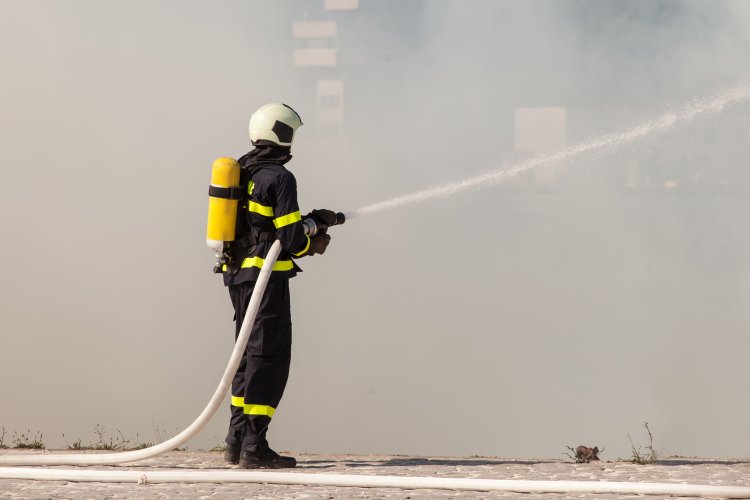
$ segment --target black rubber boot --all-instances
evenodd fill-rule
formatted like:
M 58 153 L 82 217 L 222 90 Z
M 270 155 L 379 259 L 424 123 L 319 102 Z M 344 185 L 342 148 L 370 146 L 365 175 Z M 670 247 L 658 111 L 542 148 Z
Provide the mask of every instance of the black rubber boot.
M 248 469 L 269 468 L 273 469 L 288 468 L 296 467 L 296 458 L 281 456 L 270 448 L 266 436 L 271 419 L 270 417 L 263 415 L 248 415 L 246 421 L 245 433 L 239 460 L 239 468 Z
M 245 429 L 244 428 L 244 415 L 242 415 L 242 427 L 233 422 L 233 426 L 231 426 L 225 442 L 226 442 L 226 449 L 224 455 L 224 460 L 228 463 L 236 465 L 238 464 L 244 438 Z M 235 420 L 235 414 L 231 417 Z M 238 426 L 240 430 L 236 430 Z
M 296 460 L 294 457 L 282 456 L 271 449 L 266 447 L 265 449 L 257 451 L 242 451 L 239 460 L 239 468 L 246 469 L 253 469 L 266 468 L 273 469 L 292 468 L 296 466 Z
M 224 455 L 224 460 L 228 463 L 235 465 L 239 463 L 241 451 L 241 444 L 238 444 L 232 445 L 227 445 Z

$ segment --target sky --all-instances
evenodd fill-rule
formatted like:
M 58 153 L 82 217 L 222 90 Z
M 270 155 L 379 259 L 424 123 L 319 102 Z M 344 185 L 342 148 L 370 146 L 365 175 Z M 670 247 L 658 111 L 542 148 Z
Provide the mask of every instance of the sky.
M 6 234 L 0 249 L 0 421 L 10 445 L 15 432 L 41 432 L 48 447 L 96 440 L 95 425 L 142 443 L 179 432 L 198 415 L 214 391 L 232 349 L 232 306 L 204 242 L 210 165 L 217 156 L 239 157 L 250 149 L 246 123 L 254 110 L 271 100 L 288 103 L 303 116 L 288 167 L 297 176 L 301 209 L 325 208 L 343 211 L 513 165 L 534 153 L 514 150 L 514 118 L 517 108 L 565 107 L 565 147 L 625 129 L 750 79 L 750 5 L 744 1 L 603 0 L 361 0 L 357 11 L 325 11 L 322 0 L 264 1 L 0 1 L 0 187 L 0 225 Z M 304 272 L 291 281 L 294 342 L 290 381 L 269 433 L 272 447 L 289 451 L 560 458 L 567 446 L 597 445 L 607 460 L 630 457 L 632 443 L 646 445 L 646 420 L 663 455 L 748 458 L 748 373 L 745 360 L 750 344 L 749 128 L 748 101 L 629 144 L 527 172 L 501 184 L 358 218 L 333 230 L 327 254 L 300 260 Z M 302 21 L 337 21 L 336 68 L 295 68 L 292 25 Z M 344 80 L 344 122 L 335 134 L 319 122 L 315 87 L 318 79 Z M 210 448 L 224 441 L 229 403 L 188 447 Z

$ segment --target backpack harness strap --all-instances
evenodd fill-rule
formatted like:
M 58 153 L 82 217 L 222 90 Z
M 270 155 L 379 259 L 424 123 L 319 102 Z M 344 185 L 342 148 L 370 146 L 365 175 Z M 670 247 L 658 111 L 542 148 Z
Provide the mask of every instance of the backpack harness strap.
M 239 186 L 231 187 L 222 187 L 211 185 L 209 187 L 209 193 L 208 193 L 210 197 L 221 198 L 233 200 L 240 200 L 246 198 L 245 190 Z

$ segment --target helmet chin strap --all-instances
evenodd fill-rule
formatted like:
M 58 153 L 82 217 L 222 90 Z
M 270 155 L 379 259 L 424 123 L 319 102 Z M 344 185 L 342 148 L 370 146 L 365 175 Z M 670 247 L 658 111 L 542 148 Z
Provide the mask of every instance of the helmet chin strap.
M 269 140 L 261 139 L 255 141 L 251 141 L 252 145 L 256 147 L 266 147 L 277 148 L 275 149 L 290 151 L 291 146 L 283 146 Z

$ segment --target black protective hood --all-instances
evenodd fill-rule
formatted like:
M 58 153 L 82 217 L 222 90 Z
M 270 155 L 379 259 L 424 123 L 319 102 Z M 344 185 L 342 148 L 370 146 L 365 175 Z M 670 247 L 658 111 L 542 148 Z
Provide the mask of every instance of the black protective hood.
M 272 163 L 283 165 L 289 161 L 292 157 L 289 147 L 280 146 L 275 144 L 262 144 L 260 140 L 254 149 L 241 157 L 237 162 L 244 168 L 252 168 L 259 165 Z

